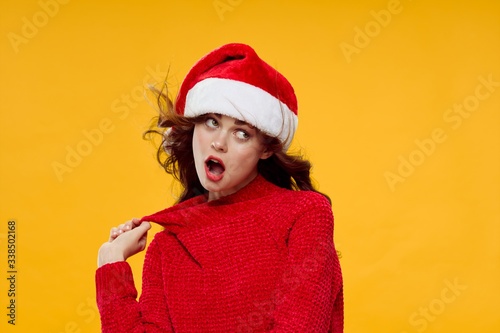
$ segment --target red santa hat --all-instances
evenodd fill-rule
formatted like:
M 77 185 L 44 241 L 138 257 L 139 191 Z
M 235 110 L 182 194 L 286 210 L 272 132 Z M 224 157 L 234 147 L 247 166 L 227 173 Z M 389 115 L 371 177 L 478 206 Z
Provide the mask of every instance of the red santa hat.
M 273 137 L 277 137 L 283 144 L 285 151 L 290 144 L 298 124 L 297 111 L 297 101 L 293 88 L 286 78 L 260 58 L 249 45 L 233 43 L 225 45 L 211 52 L 202 58 L 194 65 L 185 78 L 179 91 L 175 105 L 176 112 L 187 117 L 194 117 L 209 113 L 217 113 L 238 119 L 254 126 L 263 132 Z

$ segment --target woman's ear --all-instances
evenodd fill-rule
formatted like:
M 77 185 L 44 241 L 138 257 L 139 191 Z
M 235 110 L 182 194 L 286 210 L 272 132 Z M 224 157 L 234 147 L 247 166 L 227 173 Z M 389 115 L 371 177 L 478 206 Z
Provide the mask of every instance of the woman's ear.
M 262 153 L 260 157 L 260 159 L 266 159 L 272 156 L 273 154 L 273 152 L 271 150 L 267 149 L 265 149 Z

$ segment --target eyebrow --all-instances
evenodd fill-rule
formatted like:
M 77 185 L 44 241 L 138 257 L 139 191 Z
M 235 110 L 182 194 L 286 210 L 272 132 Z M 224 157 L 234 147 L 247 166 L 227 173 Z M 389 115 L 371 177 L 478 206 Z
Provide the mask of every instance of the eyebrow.
M 244 125 L 245 125 L 253 129 L 255 129 L 255 126 L 251 125 L 246 122 L 236 119 L 235 120 L 234 124 L 239 126 Z M 222 115 L 217 113 L 213 113 L 213 114 L 219 121 L 222 117 Z

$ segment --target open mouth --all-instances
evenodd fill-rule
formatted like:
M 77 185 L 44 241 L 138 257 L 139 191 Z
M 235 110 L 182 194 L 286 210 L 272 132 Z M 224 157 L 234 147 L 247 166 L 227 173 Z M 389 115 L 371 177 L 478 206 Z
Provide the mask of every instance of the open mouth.
M 225 167 L 222 161 L 222 160 L 212 156 L 210 156 L 206 159 L 205 163 L 205 167 L 207 174 L 208 178 L 214 181 L 220 180 L 222 177 L 225 170 Z

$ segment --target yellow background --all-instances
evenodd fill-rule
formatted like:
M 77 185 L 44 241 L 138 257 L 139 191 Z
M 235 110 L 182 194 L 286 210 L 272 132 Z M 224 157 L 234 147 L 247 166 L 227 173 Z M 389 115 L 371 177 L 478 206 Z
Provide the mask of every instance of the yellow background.
M 144 84 L 162 80 L 170 66 L 169 83 L 175 92 L 192 63 L 213 48 L 234 41 L 251 44 L 264 59 L 284 73 L 294 85 L 299 101 L 299 127 L 293 147 L 303 149 L 314 165 L 313 176 L 321 191 L 331 195 L 336 220 L 335 239 L 341 258 L 345 283 L 345 332 L 500 332 L 500 323 L 500 101 L 500 2 L 491 0 L 449 1 L 412 0 L 316 1 L 219 0 L 177 1 L 9 0 L 0 3 L 0 159 L 0 302 L 0 332 L 98 332 L 100 323 L 95 303 L 94 276 L 97 249 L 106 240 L 109 228 L 135 216 L 146 215 L 172 204 L 176 188 L 155 162 L 153 145 L 140 139 L 154 112 L 142 95 Z M 7 325 L 7 220 L 17 220 L 17 326 Z M 131 259 L 138 288 L 141 274 L 142 256 Z M 78 149 L 87 156 L 69 158 L 71 167 L 66 160 L 71 149 Z M 453 113 L 464 102 L 471 111 Z M 480 79 L 493 81 L 487 88 Z

